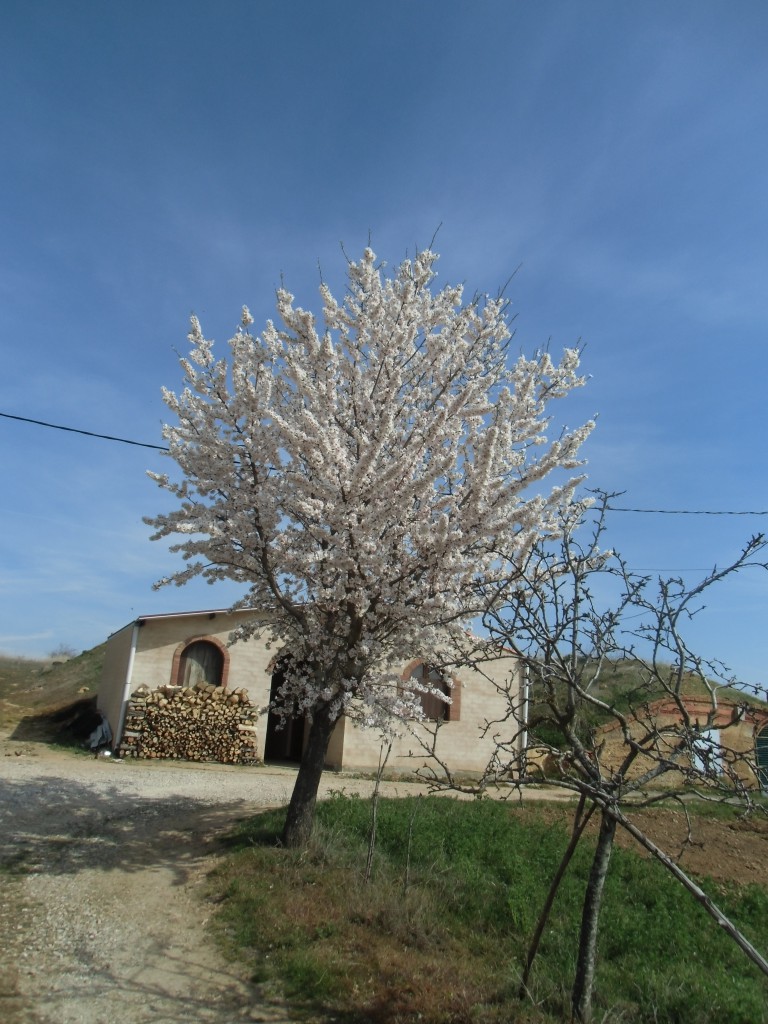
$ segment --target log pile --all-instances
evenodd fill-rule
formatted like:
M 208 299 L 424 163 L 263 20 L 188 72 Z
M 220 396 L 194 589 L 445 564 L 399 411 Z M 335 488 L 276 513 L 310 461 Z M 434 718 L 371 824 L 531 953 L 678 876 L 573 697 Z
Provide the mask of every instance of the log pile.
M 123 735 L 120 742 L 119 756 L 125 758 L 177 759 L 193 761 L 211 761 L 232 764 L 253 764 L 259 762 L 256 734 L 258 712 L 245 689 L 228 691 L 210 684 L 199 683 L 192 687 L 162 686 L 153 690 L 143 684 L 133 693 L 128 704 Z

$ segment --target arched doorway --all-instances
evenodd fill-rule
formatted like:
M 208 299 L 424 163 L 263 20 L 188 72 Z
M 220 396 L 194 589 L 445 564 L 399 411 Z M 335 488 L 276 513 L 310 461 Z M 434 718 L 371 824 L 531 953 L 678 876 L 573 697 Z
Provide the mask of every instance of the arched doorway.
M 270 706 L 268 714 L 264 753 L 264 761 L 279 761 L 293 763 L 300 763 L 303 752 L 306 721 L 306 716 L 301 713 L 285 714 L 282 710 L 285 706 L 284 701 L 279 691 L 285 680 L 285 671 L 290 662 L 288 656 L 278 660 L 272 675 L 270 694 Z
M 759 784 L 764 791 L 768 792 L 768 725 L 766 725 L 757 733 L 755 744 L 756 761 Z

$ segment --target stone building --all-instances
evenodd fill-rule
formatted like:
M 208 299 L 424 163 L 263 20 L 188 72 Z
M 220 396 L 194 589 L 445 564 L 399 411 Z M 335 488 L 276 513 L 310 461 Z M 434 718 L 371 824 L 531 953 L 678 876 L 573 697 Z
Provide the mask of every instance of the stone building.
M 99 709 L 109 722 L 116 748 L 120 745 L 130 696 L 142 686 L 153 690 L 166 685 L 187 687 L 201 681 L 228 690 L 244 689 L 261 710 L 256 729 L 256 747 L 260 760 L 294 764 L 300 760 L 309 728 L 304 716 L 290 719 L 285 725 L 269 706 L 281 681 L 281 652 L 277 645 L 270 645 L 267 631 L 252 639 L 229 644 L 230 634 L 250 615 L 248 611 L 209 610 L 140 616 L 108 638 L 98 702 Z M 405 651 L 399 673 L 405 687 L 410 679 L 441 687 L 450 697 L 450 703 L 425 694 L 421 703 L 429 726 L 411 723 L 410 732 L 395 740 L 387 766 L 388 772 L 413 772 L 425 760 L 418 736 L 426 738 L 437 720 L 437 752 L 455 773 L 471 776 L 483 772 L 494 750 L 494 736 L 482 734 L 485 722 L 503 717 L 509 696 L 519 695 L 523 676 L 513 655 L 487 665 L 483 672 L 461 668 L 447 680 L 420 659 L 417 652 Z M 371 772 L 378 768 L 380 753 L 380 735 L 343 716 L 336 726 L 327 754 L 327 767 L 338 770 Z

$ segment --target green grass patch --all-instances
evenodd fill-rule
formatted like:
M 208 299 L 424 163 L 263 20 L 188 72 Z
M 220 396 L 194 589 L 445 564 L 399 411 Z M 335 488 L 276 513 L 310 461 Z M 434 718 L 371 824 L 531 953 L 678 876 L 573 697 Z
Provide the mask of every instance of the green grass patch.
M 363 882 L 371 814 L 369 801 L 338 796 L 319 806 L 316 832 L 307 850 L 285 850 L 277 843 L 285 812 L 271 811 L 243 824 L 229 839 L 229 854 L 211 877 L 212 894 L 220 901 L 216 927 L 230 952 L 250 963 L 255 981 L 279 981 L 294 1004 L 350 1022 L 446 1024 L 508 1022 L 543 1024 L 567 1019 L 581 906 L 592 850 L 588 839 L 578 850 L 555 905 L 532 979 L 531 999 L 517 999 L 521 962 L 551 877 L 567 842 L 568 810 L 425 797 L 380 801 L 373 878 Z M 662 867 L 623 849 L 614 850 L 602 915 L 595 1019 L 605 1022 L 691 1024 L 757 1024 L 768 1021 L 768 983 Z M 712 895 L 760 949 L 768 949 L 768 893 L 757 885 L 739 888 L 719 885 Z
M 0 876 L 8 878 L 17 878 L 25 876 L 31 873 L 30 860 L 30 855 L 28 850 L 15 850 L 5 855 L 0 855 Z

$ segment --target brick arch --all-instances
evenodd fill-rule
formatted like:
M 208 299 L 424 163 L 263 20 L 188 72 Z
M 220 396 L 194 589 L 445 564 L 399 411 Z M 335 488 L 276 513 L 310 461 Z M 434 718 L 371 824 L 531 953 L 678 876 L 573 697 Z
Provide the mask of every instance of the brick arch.
M 281 660 L 286 657 L 290 657 L 290 653 L 288 647 L 284 646 L 272 656 L 267 666 L 266 671 L 270 676 L 275 672 Z
M 439 670 L 442 677 L 448 687 L 451 703 L 446 705 L 445 722 L 459 722 L 461 715 L 461 706 L 462 684 L 458 677 L 452 674 L 448 675 L 443 670 Z M 429 667 L 429 662 L 423 658 L 416 658 L 406 665 L 401 675 L 402 685 L 406 683 L 415 670 L 423 666 Z
M 171 685 L 180 685 L 180 674 L 182 657 L 185 650 L 193 644 L 199 642 L 209 643 L 217 648 L 222 656 L 222 668 L 220 684 L 223 688 L 227 688 L 230 665 L 230 654 L 227 646 L 214 636 L 202 634 L 190 636 L 179 644 L 174 652 L 171 669 Z

